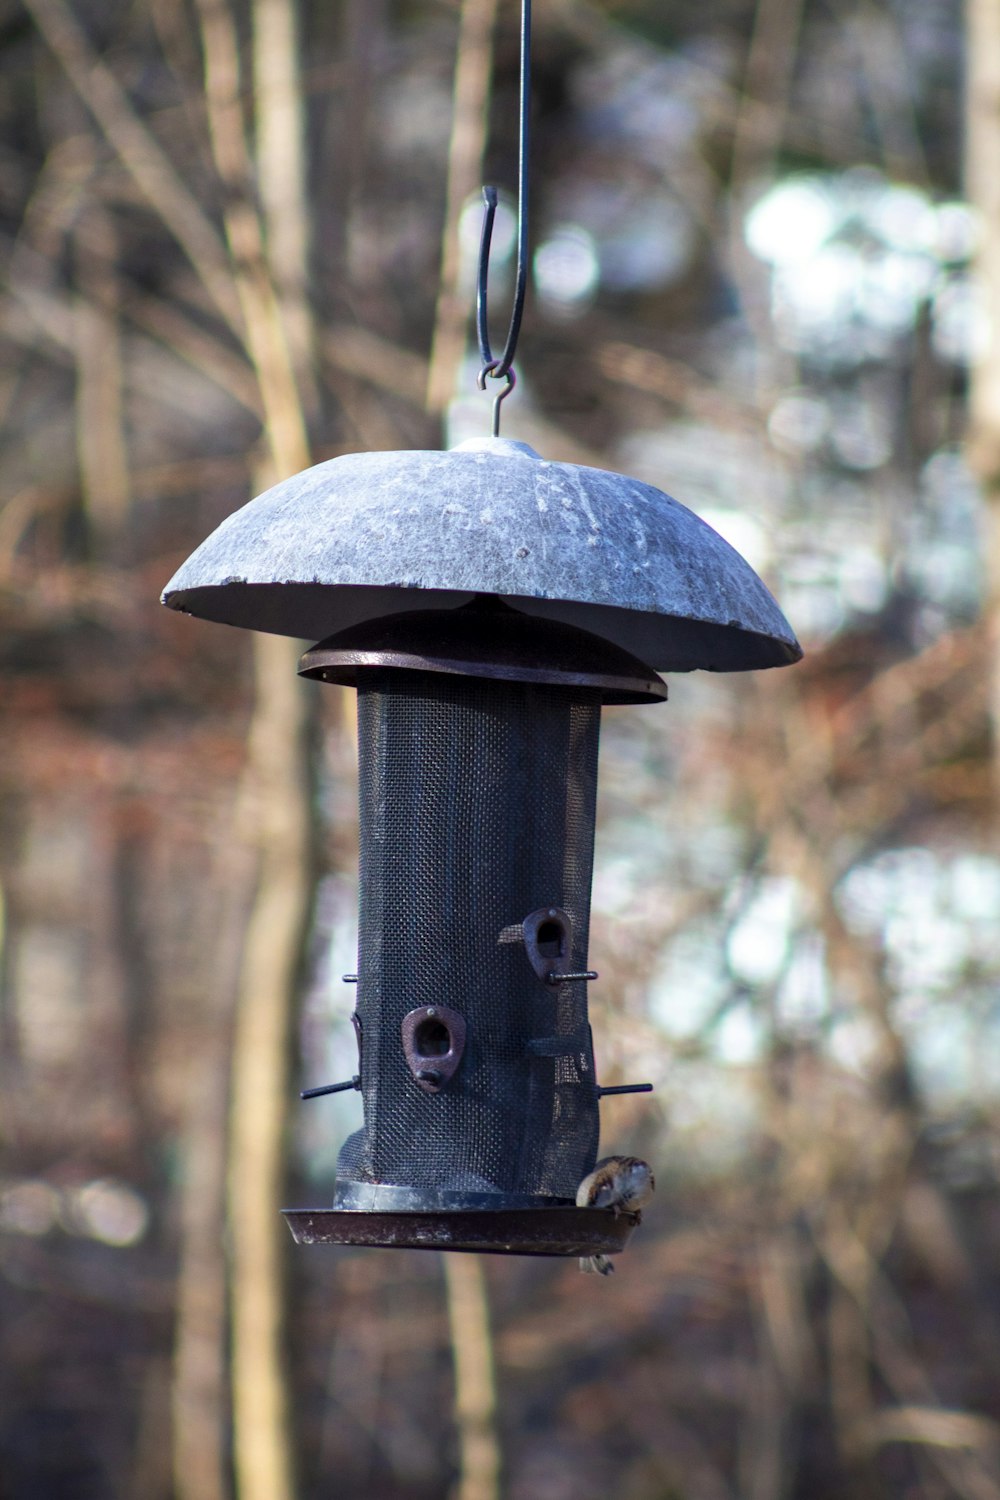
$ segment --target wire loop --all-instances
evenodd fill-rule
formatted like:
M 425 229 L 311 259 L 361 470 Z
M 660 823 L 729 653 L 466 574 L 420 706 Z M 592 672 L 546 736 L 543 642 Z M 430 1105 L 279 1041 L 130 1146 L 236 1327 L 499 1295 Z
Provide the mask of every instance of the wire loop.
M 477 284 L 477 329 L 482 365 L 478 380 L 479 388 L 484 391 L 486 378 L 508 378 L 508 386 L 495 399 L 493 408 L 494 436 L 498 435 L 499 405 L 513 388 L 515 381 L 512 369 L 523 314 L 527 277 L 528 253 L 528 220 L 531 56 L 530 52 L 531 0 L 522 0 L 519 119 L 517 266 L 513 306 L 505 345 L 499 359 L 492 354 L 488 328 L 488 287 L 490 252 L 498 199 L 497 188 L 484 185 L 483 194 L 485 208 L 480 245 Z

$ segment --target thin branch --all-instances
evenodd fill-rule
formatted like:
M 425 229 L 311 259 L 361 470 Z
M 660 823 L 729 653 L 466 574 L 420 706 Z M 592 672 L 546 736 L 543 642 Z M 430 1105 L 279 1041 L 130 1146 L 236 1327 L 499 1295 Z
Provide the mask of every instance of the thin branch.
M 679 360 L 669 358 L 657 352 L 618 341 L 611 341 L 598 345 L 596 352 L 596 366 L 607 378 L 636 390 L 647 392 L 684 409 L 695 419 L 723 427 L 760 434 L 764 428 L 764 415 L 757 405 L 740 401 L 720 391 L 718 386 L 699 376 L 696 371 Z
M 138 340 L 138 350 L 162 360 L 164 350 L 184 361 L 258 418 L 262 415 L 259 390 L 250 367 L 176 307 L 154 298 L 139 297 L 124 302 L 123 316 L 152 335 L 156 343 Z M 4 332 L 9 340 L 30 349 L 37 349 L 40 332 L 63 354 L 76 359 L 77 333 L 74 306 L 65 292 L 11 277 L 10 291 L 18 307 L 6 306 Z M 128 381 L 133 390 L 146 389 L 149 374 L 143 360 L 134 358 L 134 348 L 128 361 Z M 161 401 L 172 394 L 172 384 L 155 382 L 155 396 Z M 85 299 L 79 293 L 75 300 L 77 314 Z
M 243 332 L 241 312 L 218 233 L 184 184 L 171 161 L 139 118 L 125 92 L 109 68 L 97 56 L 75 18 L 62 0 L 26 0 L 26 8 L 63 66 L 71 82 L 133 178 L 140 191 L 185 252 L 207 292 L 228 325 L 241 337 Z

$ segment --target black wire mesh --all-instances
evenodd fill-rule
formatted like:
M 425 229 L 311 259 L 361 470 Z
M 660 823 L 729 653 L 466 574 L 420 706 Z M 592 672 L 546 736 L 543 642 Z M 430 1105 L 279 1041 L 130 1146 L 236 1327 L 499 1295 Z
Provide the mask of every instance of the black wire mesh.
M 360 845 L 359 1021 L 365 1126 L 344 1144 L 338 1169 L 338 1202 L 350 1202 L 351 1184 L 390 1184 L 412 1189 L 412 1205 L 491 1196 L 570 1199 L 597 1156 L 598 1106 L 584 981 L 547 985 L 535 976 L 517 931 L 523 918 L 542 907 L 561 908 L 573 923 L 566 972 L 586 971 L 600 708 L 597 689 L 546 687 L 384 668 L 359 671 Z M 423 1091 L 405 1062 L 400 1023 L 412 1009 L 439 1004 L 459 1011 L 468 1025 L 465 1053 L 454 1077 L 437 1094 Z

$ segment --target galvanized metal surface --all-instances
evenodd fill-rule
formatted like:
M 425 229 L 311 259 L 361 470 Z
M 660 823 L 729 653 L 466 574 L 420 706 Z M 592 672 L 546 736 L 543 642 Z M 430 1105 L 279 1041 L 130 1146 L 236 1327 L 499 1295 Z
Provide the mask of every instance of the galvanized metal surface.
M 587 1208 L 558 1207 L 521 1209 L 414 1212 L 381 1212 L 327 1209 L 282 1210 L 294 1239 L 301 1244 L 342 1244 L 374 1247 L 464 1251 L 483 1253 L 570 1257 L 617 1253 L 624 1248 L 640 1220 L 639 1215 Z
M 393 452 L 344 455 L 282 481 L 223 522 L 181 567 L 162 595 L 170 607 L 229 624 L 318 641 L 357 622 L 420 608 L 455 608 L 481 592 L 493 594 L 534 617 L 564 621 L 614 642 L 658 671 L 741 670 L 791 663 L 802 655 L 793 632 L 764 584 L 734 549 L 684 506 L 650 485 L 603 470 L 545 461 L 524 443 L 494 438 L 471 441 L 450 452 Z

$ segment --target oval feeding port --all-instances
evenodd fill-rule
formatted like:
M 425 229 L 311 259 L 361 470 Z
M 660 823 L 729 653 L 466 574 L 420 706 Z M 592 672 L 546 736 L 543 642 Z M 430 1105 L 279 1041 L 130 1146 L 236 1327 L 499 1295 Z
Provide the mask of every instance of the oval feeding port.
M 436 1093 L 451 1079 L 460 1064 L 466 1041 L 465 1018 L 448 1006 L 420 1007 L 408 1013 L 401 1023 L 403 1049 L 407 1064 L 418 1085 L 427 1092 Z
M 558 958 L 563 956 L 564 940 L 564 932 L 562 926 L 557 922 L 547 918 L 539 927 L 536 940 L 538 951 L 545 958 Z
M 445 1056 L 451 1049 L 451 1035 L 447 1027 L 437 1018 L 426 1018 L 417 1024 L 414 1035 L 415 1051 L 424 1058 Z
M 525 917 L 522 924 L 522 935 L 528 958 L 537 977 L 544 982 L 548 982 L 551 976 L 564 968 L 572 948 L 572 922 L 564 910 L 552 906 L 539 909 Z

